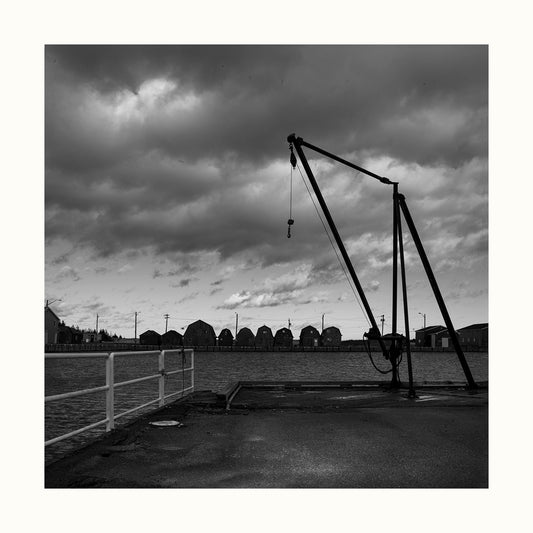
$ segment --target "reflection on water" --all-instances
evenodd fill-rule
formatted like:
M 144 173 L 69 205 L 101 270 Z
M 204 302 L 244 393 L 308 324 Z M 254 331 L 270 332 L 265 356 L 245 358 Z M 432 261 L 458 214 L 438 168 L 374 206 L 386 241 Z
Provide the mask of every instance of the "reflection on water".
M 196 352 L 195 357 L 195 390 L 220 390 L 229 382 L 241 380 L 313 380 L 388 380 L 389 376 L 380 375 L 372 366 L 367 355 L 363 353 L 352 352 Z M 47 440 L 105 418 L 105 393 L 101 392 L 64 401 L 45 403 L 45 439 Z M 105 359 L 48 359 L 45 363 L 45 395 L 49 395 L 105 385 Z M 417 352 L 412 354 L 414 381 L 465 381 L 461 366 L 454 352 Z M 158 356 L 147 356 L 135 354 L 117 358 L 115 362 L 115 382 L 127 380 L 158 373 Z M 115 394 L 116 414 L 156 398 L 158 394 L 158 379 L 116 389 Z M 46 448 L 46 462 L 51 461 L 103 434 L 103 428 L 98 428 Z M 465 353 L 475 381 L 488 381 L 488 353 Z M 170 393 L 190 385 L 190 376 L 178 374 L 167 378 L 166 392 Z M 167 370 L 181 369 L 181 356 L 177 355 L 167 362 Z M 374 361 L 380 368 L 387 369 L 387 363 L 380 354 L 374 354 Z M 407 382 L 407 364 L 405 356 L 399 371 L 401 379 Z M 140 414 L 135 413 L 119 420 L 120 425 Z M 156 407 L 151 405 L 145 412 Z M 186 366 L 191 364 L 188 356 Z

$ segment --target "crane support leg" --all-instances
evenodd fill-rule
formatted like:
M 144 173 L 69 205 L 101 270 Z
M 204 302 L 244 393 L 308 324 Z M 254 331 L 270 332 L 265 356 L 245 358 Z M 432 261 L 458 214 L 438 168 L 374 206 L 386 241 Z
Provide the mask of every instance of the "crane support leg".
M 408 394 L 409 398 L 415 398 L 416 394 L 414 389 L 413 380 L 412 364 L 411 353 L 409 327 L 408 300 L 407 292 L 406 275 L 405 262 L 401 221 L 401 215 L 398 203 L 398 193 L 396 188 L 395 193 L 395 206 L 399 249 L 403 300 L 403 308 L 405 324 L 406 348 L 406 352 L 408 367 L 409 390 Z
M 477 388 L 459 341 L 456 331 L 453 325 L 428 259 L 404 198 L 403 194 L 398 194 L 398 201 L 422 262 L 431 286 L 451 339 L 467 380 L 469 388 Z
M 397 198 L 398 190 L 398 184 L 394 183 L 393 188 L 393 259 L 392 298 L 392 334 L 397 335 L 397 301 L 398 285 L 397 281 L 398 277 L 398 206 Z M 400 352 L 397 341 L 393 339 L 390 350 L 390 360 L 392 367 L 392 372 L 391 387 L 400 387 L 400 382 L 398 372 L 397 362 L 400 356 Z

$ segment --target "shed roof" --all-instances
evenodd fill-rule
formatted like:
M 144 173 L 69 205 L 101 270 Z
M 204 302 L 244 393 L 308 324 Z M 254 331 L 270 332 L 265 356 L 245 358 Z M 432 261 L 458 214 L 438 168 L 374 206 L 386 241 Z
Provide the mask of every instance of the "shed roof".
M 416 330 L 416 333 L 430 333 L 440 331 L 441 331 L 445 329 L 448 329 L 441 325 L 438 325 L 434 326 L 427 326 L 427 327 Z
M 478 324 L 474 324 L 461 328 L 459 328 L 458 331 L 470 330 L 475 329 L 483 329 L 488 328 L 488 323 L 476 323 Z
M 57 315 L 49 306 L 45 306 L 45 312 L 48 311 L 59 321 L 61 320 Z

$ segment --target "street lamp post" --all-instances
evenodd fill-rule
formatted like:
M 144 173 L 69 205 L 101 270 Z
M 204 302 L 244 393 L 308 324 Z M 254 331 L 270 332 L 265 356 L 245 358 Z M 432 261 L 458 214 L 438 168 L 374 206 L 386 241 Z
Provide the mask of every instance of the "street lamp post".
M 384 331 L 385 316 L 383 313 L 380 317 L 380 320 L 382 325 L 381 332 L 382 337 L 384 333 Z
M 134 315 L 135 317 L 135 335 L 134 344 L 137 344 L 137 318 L 139 313 L 140 315 L 140 312 L 135 311 Z

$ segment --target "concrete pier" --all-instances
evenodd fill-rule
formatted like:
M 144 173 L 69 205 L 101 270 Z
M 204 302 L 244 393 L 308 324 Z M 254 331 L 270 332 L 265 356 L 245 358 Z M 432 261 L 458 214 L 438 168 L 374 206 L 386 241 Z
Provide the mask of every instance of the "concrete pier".
M 146 416 L 79 451 L 48 466 L 45 471 L 45 487 L 123 487 L 213 488 L 220 487 L 249 488 L 431 488 L 478 488 L 488 487 L 488 390 L 486 386 L 472 392 L 459 385 L 417 386 L 417 399 L 408 399 L 406 390 L 389 390 L 380 384 L 344 383 L 256 383 L 237 383 L 217 395 L 211 392 L 197 393 L 184 401 L 176 402 Z M 158 427 L 149 423 L 158 420 L 177 420 L 180 426 Z

